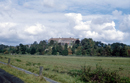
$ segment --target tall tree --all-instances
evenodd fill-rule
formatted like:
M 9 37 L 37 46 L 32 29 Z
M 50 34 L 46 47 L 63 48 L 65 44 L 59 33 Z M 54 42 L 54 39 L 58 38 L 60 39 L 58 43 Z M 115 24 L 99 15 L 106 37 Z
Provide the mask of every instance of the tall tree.
M 110 47 L 111 46 L 107 46 L 104 48 L 105 50 L 106 55 L 105 53 L 106 56 L 111 56 L 112 54 L 111 55 L 112 51 Z
M 54 45 L 54 40 L 51 40 L 50 43 L 50 45 Z
M 82 48 L 83 47 L 79 46 L 78 47 L 76 50 L 76 55 L 82 55 Z
M 128 48 L 127 50 L 126 46 L 123 46 L 120 51 L 120 56 L 127 57 L 128 55 Z
M 62 48 L 61 44 L 56 44 L 56 49 L 58 53 L 59 51 L 59 55 L 62 55 L 63 48 Z
M 71 49 L 72 50 L 72 54 L 75 54 L 75 46 L 73 45 Z
M 57 52 L 55 46 L 53 46 L 52 51 L 52 55 L 57 55 Z
M 36 53 L 36 48 L 32 47 L 30 51 L 30 55 L 31 53 L 32 55 Z
M 94 55 L 95 50 L 94 49 L 95 43 L 90 37 L 89 39 L 85 38 L 86 39 L 81 40 L 81 44 L 83 48 L 83 50 L 85 50 L 87 51 L 83 53 L 86 53 L 86 55 Z
M 121 56 L 121 51 L 122 47 L 126 46 L 125 45 L 121 43 L 114 43 L 111 45 L 112 51 L 112 55 L 115 56 Z
M 20 50 L 19 46 L 16 46 L 16 53 L 19 54 Z
M 75 42 L 75 44 L 79 45 L 80 44 L 80 40 L 78 38 Z
M 42 55 L 45 54 L 45 49 L 47 49 L 47 43 L 44 39 L 42 42 L 41 40 L 38 46 L 37 45 L 37 50 L 41 56 Z
M 68 56 L 68 47 L 67 42 L 64 47 L 64 49 L 62 53 L 62 54 L 66 56 L 67 54 Z
M 26 46 L 25 46 L 22 44 L 20 44 L 20 49 L 22 54 L 25 54 L 26 52 Z
M 37 41 L 34 41 L 33 45 L 37 45 L 38 44 Z

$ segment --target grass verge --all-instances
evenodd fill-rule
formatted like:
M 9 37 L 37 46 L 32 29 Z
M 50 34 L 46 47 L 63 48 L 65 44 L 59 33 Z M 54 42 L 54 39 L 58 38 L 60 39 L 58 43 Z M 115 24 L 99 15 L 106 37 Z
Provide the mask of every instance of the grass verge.
M 50 82 L 45 82 L 47 81 L 43 78 L 34 76 L 34 75 L 27 74 L 24 72 L 23 72 L 11 67 L 11 66 L 4 65 L 0 63 L 0 68 L 4 70 L 10 74 L 11 74 L 21 79 L 22 80 L 26 83 L 48 83 Z

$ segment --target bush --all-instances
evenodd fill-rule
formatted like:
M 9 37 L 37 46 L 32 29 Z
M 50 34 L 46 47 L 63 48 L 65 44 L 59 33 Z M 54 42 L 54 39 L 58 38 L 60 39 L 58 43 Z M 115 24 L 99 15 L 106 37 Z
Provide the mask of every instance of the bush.
M 121 78 L 118 73 L 118 71 L 110 71 L 109 69 L 107 70 L 103 69 L 102 67 L 97 65 L 95 70 L 91 70 L 91 66 L 83 66 L 82 65 L 81 70 L 72 70 L 67 74 L 71 74 L 70 75 L 75 77 L 79 76 L 80 80 L 84 81 L 85 82 L 93 82 L 96 83 L 94 82 L 99 83 L 119 83 L 123 82 L 128 83 L 130 82 L 130 79 L 128 78 Z
M 9 52 L 7 51 L 5 51 L 4 54 L 9 54 Z
M 14 59 L 18 62 L 21 62 L 21 60 L 19 59 Z
M 31 66 L 33 64 L 31 62 L 27 62 L 26 65 L 27 66 Z

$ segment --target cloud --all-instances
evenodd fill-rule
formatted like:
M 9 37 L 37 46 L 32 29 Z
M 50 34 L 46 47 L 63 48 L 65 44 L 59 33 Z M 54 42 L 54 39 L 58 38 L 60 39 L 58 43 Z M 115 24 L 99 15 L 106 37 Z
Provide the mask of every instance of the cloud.
M 42 5 L 46 7 L 54 7 L 54 0 L 43 0 L 43 1 Z
M 128 10 L 130 6 L 129 4 L 130 0 L 121 1 L 115 0 L 112 1 L 108 0 L 98 0 L 100 1 L 92 0 L 41 0 L 24 0 L 20 1 L 16 0 L 3 0 L 1 1 L 0 2 L 0 43 L 10 44 L 15 45 L 20 43 L 27 44 L 35 42 L 33 41 L 38 41 L 51 38 L 52 37 L 70 37 L 79 38 L 81 39 L 86 37 L 88 38 L 92 38 L 95 40 L 101 41 L 109 43 L 115 42 L 119 42 L 130 41 L 126 38 L 130 36 L 130 15 Z
M 6 44 L 13 45 L 21 41 L 21 40 L 18 35 L 18 31 L 16 26 L 18 25 L 16 23 L 8 22 L 0 22 L 0 43 Z
M 2 37 L 9 38 L 10 36 L 14 36 L 16 32 L 15 29 L 16 24 L 15 23 L 7 22 L 5 23 L 0 23 L 0 36 Z
M 9 28 L 17 25 L 15 23 L 7 22 L 5 23 L 0 23 L 0 27 Z
M 121 21 L 119 27 L 120 30 L 124 32 L 130 32 L 130 15 L 125 15 L 123 19 Z
M 41 25 L 41 24 L 38 23 L 33 26 L 28 26 L 30 27 L 26 26 L 25 32 L 26 32 L 32 35 L 36 35 L 46 30 L 45 28 L 47 27 Z
M 68 13 L 70 14 L 65 14 L 65 16 L 69 17 L 69 19 L 70 25 L 73 25 L 73 27 L 71 26 L 72 27 L 74 31 L 71 32 L 76 32 L 78 33 L 74 36 L 77 36 L 81 38 L 87 37 L 88 38 L 94 38 L 92 39 L 97 40 L 110 43 L 114 41 L 122 42 L 127 35 L 127 34 L 121 31 L 117 30 L 116 30 L 115 26 L 115 22 L 113 21 L 110 20 L 112 19 L 107 19 L 103 17 L 100 17 L 99 19 L 99 17 L 92 19 L 88 21 L 83 22 L 82 19 L 83 19 L 81 14 L 80 14 Z M 70 21 L 71 18 L 72 21 Z
M 55 31 L 54 30 L 46 31 L 46 29 L 49 30 L 49 28 L 47 29 L 48 28 L 43 25 L 39 23 L 37 23 L 33 25 L 29 26 L 30 25 L 24 26 L 22 26 L 18 27 L 20 26 L 16 23 L 8 22 L 5 23 L 5 22 L 2 23 L 0 23 L 0 43 L 12 45 L 18 45 L 19 43 L 28 44 L 33 43 L 35 41 L 39 41 L 43 39 L 49 39 L 47 38 L 51 36 L 49 35 L 55 35 Z
M 97 0 L 99 1 L 93 0 L 79 0 L 81 1 L 77 0 L 72 0 L 72 2 L 78 3 L 83 5 L 87 4 L 85 5 L 91 5 L 92 7 L 92 3 L 94 5 L 103 6 L 107 5 L 106 6 L 110 5 L 110 7 L 114 7 L 115 9 L 115 7 L 122 8 L 130 7 L 129 5 L 130 1 L 128 0 L 123 1 L 115 0 L 112 1 L 108 0 L 103 1 L 105 0 Z M 115 5 L 115 3 L 116 3 L 116 4 Z
M 122 11 L 115 10 L 116 11 L 114 11 L 111 13 L 115 16 L 119 16 L 122 15 Z
M 67 16 L 69 18 L 70 26 L 77 30 L 90 30 L 90 25 L 89 27 L 90 21 L 84 22 L 82 20 L 82 15 L 81 14 L 69 13 L 64 15 Z M 75 25 L 76 25 L 76 26 L 75 27 Z

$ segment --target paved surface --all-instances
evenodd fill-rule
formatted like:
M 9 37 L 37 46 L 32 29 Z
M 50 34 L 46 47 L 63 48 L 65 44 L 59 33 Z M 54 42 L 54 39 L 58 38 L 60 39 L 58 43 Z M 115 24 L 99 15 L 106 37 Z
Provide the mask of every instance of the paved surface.
M 8 73 L 1 69 L 0 70 L 0 83 L 23 83 L 25 82 L 20 79 Z
M 12 65 L 9 65 L 21 71 L 23 71 L 28 74 L 32 74 L 36 76 L 40 76 L 39 75 L 26 70 L 25 70 L 21 68 L 16 67 Z M 42 77 L 45 79 L 49 82 L 52 83 L 59 83 L 46 77 Z M 0 63 L 7 65 L 8 64 L 0 61 Z M 20 82 L 16 82 L 17 83 L 22 83 Z M 6 82 L 9 83 L 11 82 Z M 1 81 L 0 83 L 2 83 Z M 4 83 L 6 83 L 5 81 Z M 11 83 L 13 83 L 12 81 Z M 1 77 L 0 76 L 0 78 L 1 78 Z M 15 83 L 15 82 L 14 82 L 14 83 Z

